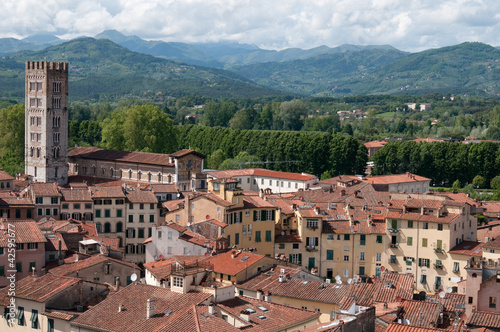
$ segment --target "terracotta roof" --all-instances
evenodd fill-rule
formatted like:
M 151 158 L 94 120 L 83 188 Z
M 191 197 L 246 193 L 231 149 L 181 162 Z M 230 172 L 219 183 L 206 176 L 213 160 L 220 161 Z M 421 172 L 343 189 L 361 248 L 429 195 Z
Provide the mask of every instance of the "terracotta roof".
M 401 319 L 410 321 L 410 325 L 425 327 L 434 327 L 437 323 L 440 315 L 443 311 L 443 305 L 439 303 L 425 302 L 421 301 L 407 300 L 403 300 L 401 304 L 403 309 L 401 313 Z
M 178 231 L 176 232 L 182 233 L 186 231 L 187 229 L 187 228 L 181 225 L 174 222 L 168 222 L 168 223 L 164 225 L 172 229 Z
M 190 292 L 185 294 L 173 292 L 165 288 L 133 283 L 111 296 L 109 296 L 103 301 L 87 311 L 72 321 L 72 325 L 99 330 L 123 332 L 148 331 L 196 331 L 196 321 L 190 318 L 189 310 L 192 306 L 203 302 L 210 298 L 212 294 Z M 149 318 L 146 315 L 147 300 L 151 298 L 154 299 L 155 315 Z M 123 310 L 118 311 L 119 305 L 123 305 Z
M 431 179 L 425 177 L 409 173 L 404 174 L 384 175 L 377 176 L 373 176 L 366 178 L 365 182 L 366 181 L 372 184 L 379 185 L 392 184 L 412 182 L 431 181 Z
M 395 323 L 390 323 L 386 329 L 387 332 L 424 332 L 429 331 L 429 332 L 433 331 L 440 332 L 448 332 L 451 330 L 427 327 L 415 326 L 407 325 Z
M 243 296 L 239 296 L 232 299 L 220 302 L 216 305 L 221 309 L 240 319 L 244 323 L 251 325 L 243 329 L 262 331 L 285 330 L 289 327 L 297 325 L 304 322 L 313 321 L 319 318 L 321 312 L 310 311 L 291 307 L 271 302 L 263 301 Z M 249 314 L 249 322 L 239 318 L 241 311 L 250 309 L 254 312 Z M 263 316 L 261 319 L 259 316 Z
M 258 196 L 246 196 L 246 194 L 243 198 L 244 208 L 275 208 L 275 206 L 270 202 L 269 202 Z
M 14 230 L 15 234 L 16 243 L 44 243 L 48 241 L 37 226 L 36 222 L 32 221 L 0 221 L 0 227 L 2 227 L 0 230 L 0 247 L 8 247 L 8 238 L 10 240 L 9 229 Z
M 482 248 L 493 249 L 500 249 L 500 237 L 499 237 L 494 240 L 489 241 L 483 244 Z
M 178 187 L 174 184 L 150 184 L 151 188 L 154 193 L 173 193 L 178 191 Z
M 203 197 L 213 201 L 214 202 L 220 205 L 227 207 L 229 207 L 233 205 L 233 203 L 223 199 L 217 195 L 212 193 L 204 193 L 202 194 L 197 195 L 191 199 L 194 200 L 195 200 Z
M 172 157 L 178 158 L 189 154 L 193 154 L 197 156 L 202 158 L 206 158 L 207 157 L 203 154 L 194 150 L 188 149 L 184 149 L 180 150 L 169 155 Z
M 70 321 L 75 318 L 78 317 L 81 312 L 74 312 L 62 310 L 58 310 L 46 309 L 42 314 L 48 317 L 59 319 L 63 320 Z
M 287 232 L 282 232 L 286 234 L 281 235 L 278 231 L 276 235 L 275 233 L 275 243 L 285 243 L 302 242 L 301 237 L 296 233 L 298 232 L 289 232 L 287 235 Z
M 114 150 L 108 150 L 95 147 L 73 147 L 68 152 L 68 158 L 81 158 L 88 159 L 107 160 L 124 162 L 142 164 L 160 165 L 173 167 L 174 163 L 170 163 L 170 159 L 169 155 L 156 153 L 122 151 Z
M 400 219 L 417 221 L 428 222 L 441 223 L 448 224 L 459 218 L 460 214 L 449 213 L 445 215 L 438 217 L 434 215 L 426 214 L 422 215 L 421 213 L 403 213 L 399 211 L 388 211 L 386 217 L 393 219 Z
M 44 302 L 50 299 L 74 284 L 78 283 L 81 279 L 54 275 L 49 273 L 39 277 L 29 276 L 16 282 L 15 297 L 38 302 Z M 9 288 L 0 289 L 0 303 L 4 305 L 9 303 L 10 298 L 8 295 Z
M 386 271 L 385 274 L 384 272 L 378 281 L 376 277 L 376 281 L 378 288 L 374 295 L 373 300 L 376 302 L 392 302 L 396 301 L 400 299 L 406 299 L 408 300 L 413 298 L 414 286 L 414 278 L 413 274 L 394 273 Z
M 143 203 L 150 204 L 154 203 L 154 204 L 158 203 L 156 197 L 152 191 L 148 190 L 143 190 L 138 189 L 134 190 L 127 190 L 126 192 L 126 196 L 130 203 Z
M 28 207 L 32 208 L 34 206 L 33 201 L 32 201 L 30 196 L 26 195 L 28 196 L 23 197 L 16 193 L 4 191 L 0 191 L 0 206 L 7 206 L 24 207 Z
M 178 200 L 174 200 L 166 201 L 162 202 L 162 206 L 170 211 L 174 211 L 180 209 L 180 206 L 184 204 L 184 199 L 176 199 Z
M 62 188 L 61 191 L 62 196 L 62 200 L 68 202 L 74 202 L 72 201 L 78 202 L 85 201 L 92 202 L 91 192 L 87 188 L 83 189 L 72 189 Z
M 212 219 L 197 221 L 191 224 L 194 225 L 195 225 L 203 223 L 209 223 L 213 224 L 222 228 L 224 228 L 228 226 L 229 225 L 217 219 L 211 218 Z
M 185 264 L 189 264 L 200 261 L 203 261 L 207 259 L 204 255 L 178 255 L 176 256 L 170 257 L 164 260 L 157 261 L 144 264 L 144 268 L 150 271 L 150 273 L 154 275 L 157 280 L 161 280 L 166 278 L 170 276 L 172 269 L 176 262 L 180 262 L 184 265 Z
M 213 264 L 213 271 L 219 273 L 230 275 L 235 275 L 237 274 L 261 260 L 265 258 L 265 256 L 244 251 L 239 252 L 237 251 L 229 251 L 227 252 L 216 255 L 209 258 L 210 263 Z M 232 256 L 233 252 L 238 253 L 233 259 Z
M 83 260 L 79 260 L 76 262 L 64 264 L 60 266 L 54 268 L 50 270 L 50 273 L 63 276 L 68 275 L 95 265 L 101 264 L 108 261 L 114 263 L 121 264 L 133 268 L 140 270 L 135 264 L 105 256 L 101 254 L 97 254 Z
M 383 147 L 383 146 L 388 143 L 385 141 L 373 141 L 369 142 L 366 142 L 364 143 L 365 147 L 369 148 L 374 147 Z
M 204 172 L 218 179 L 227 178 L 232 178 L 240 176 L 254 176 L 274 178 L 294 180 L 301 181 L 309 181 L 318 178 L 314 175 L 304 173 L 300 173 L 283 172 L 270 170 L 259 168 L 250 168 L 246 169 L 235 169 L 231 170 L 209 171 Z
M 33 195 L 37 197 L 48 197 L 46 196 L 55 197 L 60 197 L 61 195 L 56 184 L 54 183 L 32 183 L 30 184 Z
M 467 325 L 470 326 L 477 326 L 491 328 L 500 329 L 500 313 L 488 312 L 478 311 L 474 311 L 471 316 L 467 321 Z
M 466 309 L 461 309 L 461 307 L 465 308 L 465 294 L 451 293 L 445 293 L 445 297 L 443 298 L 440 297 L 439 294 L 429 295 L 426 297 L 436 302 L 441 303 L 444 305 L 446 311 L 463 311 Z
M 479 242 L 467 241 L 463 241 L 448 251 L 448 253 L 453 254 L 458 254 L 470 256 L 474 256 L 481 257 L 482 255 L 482 248 L 483 244 Z
M 123 251 L 119 248 L 119 244 L 120 240 L 117 238 L 112 238 L 95 236 L 87 235 L 88 236 L 84 236 L 83 240 L 89 240 L 89 239 L 101 242 L 101 244 L 105 246 L 109 246 L 111 250 L 118 251 Z
M 13 180 L 14 180 L 14 177 L 13 177 L 2 169 L 0 169 L 0 181 Z
M 90 187 L 92 198 L 124 198 L 126 197 L 123 191 L 122 187 L 116 186 L 105 187 L 101 186 L 92 186 L 94 187 Z
M 58 251 L 59 249 L 59 241 L 61 241 L 61 250 L 63 251 L 67 251 L 68 249 L 64 240 L 64 239 L 60 233 L 57 233 L 53 234 L 46 234 L 45 236 L 47 240 L 46 244 L 45 245 L 45 251 Z

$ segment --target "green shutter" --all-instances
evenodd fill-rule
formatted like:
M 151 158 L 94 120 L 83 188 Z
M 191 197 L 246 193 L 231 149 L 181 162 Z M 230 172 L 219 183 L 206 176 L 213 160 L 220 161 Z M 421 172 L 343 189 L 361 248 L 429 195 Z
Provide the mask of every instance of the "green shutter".
M 261 231 L 256 231 L 255 234 L 255 242 L 261 242 Z
M 301 264 L 302 262 L 302 255 L 300 252 L 298 255 L 298 264 Z
M 275 210 L 272 210 L 272 220 L 275 220 Z
M 418 265 L 419 267 L 422 266 L 422 260 L 423 259 L 419 258 Z
M 261 221 L 265 221 L 266 219 L 266 214 L 267 210 L 261 210 L 260 213 L 260 218 L 259 220 Z
M 442 249 L 442 240 L 437 240 L 437 247 L 438 249 Z
M 242 222 L 242 212 L 239 212 L 239 220 L 241 224 Z
M 266 230 L 266 242 L 270 242 L 272 241 L 271 236 L 272 235 L 271 230 Z
M 309 237 L 306 237 L 306 247 L 309 247 Z
M 332 250 L 327 250 L 327 260 L 333 260 L 334 255 L 334 251 Z
M 289 254 L 289 261 L 291 264 L 292 260 L 292 254 Z
M 430 261 L 428 258 L 426 261 L 426 267 L 428 267 L 429 269 L 430 265 Z
M 257 215 L 258 211 L 256 210 L 254 210 L 253 213 L 253 221 L 257 221 Z

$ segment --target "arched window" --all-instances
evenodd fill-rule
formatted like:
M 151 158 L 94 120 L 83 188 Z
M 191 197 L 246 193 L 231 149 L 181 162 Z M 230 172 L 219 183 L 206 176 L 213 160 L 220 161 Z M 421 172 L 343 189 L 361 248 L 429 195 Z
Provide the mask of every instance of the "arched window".
M 30 150 L 30 157 L 34 157 L 34 147 L 31 147 Z
M 116 227 L 116 232 L 123 232 L 123 223 L 121 222 L 117 222 Z
M 129 169 L 128 174 L 128 178 L 131 179 L 132 177 L 132 170 Z
M 37 148 L 37 157 L 39 158 L 41 154 L 41 148 Z
M 110 175 L 113 179 L 114 175 L 114 168 L 112 167 L 110 167 Z
M 93 165 L 92 168 L 92 174 L 95 175 L 96 173 L 96 165 Z
M 167 179 L 167 183 L 171 183 L 172 181 L 171 182 L 172 178 L 171 174 L 169 174 Z
M 160 171 L 158 174 L 158 182 L 160 182 L 161 184 L 162 180 L 162 174 Z
M 107 221 L 104 225 L 104 233 L 110 233 L 111 231 L 111 224 L 108 222 Z
M 106 175 L 105 174 L 105 167 L 103 166 L 102 165 L 101 170 L 102 176 Z
M 137 174 L 137 180 L 141 180 L 142 173 L 143 172 L 139 170 Z
M 151 182 L 151 176 L 152 178 L 151 172 L 148 172 L 148 182 Z
M 101 231 L 101 223 L 97 222 L 99 223 L 96 223 L 96 229 L 99 234 Z

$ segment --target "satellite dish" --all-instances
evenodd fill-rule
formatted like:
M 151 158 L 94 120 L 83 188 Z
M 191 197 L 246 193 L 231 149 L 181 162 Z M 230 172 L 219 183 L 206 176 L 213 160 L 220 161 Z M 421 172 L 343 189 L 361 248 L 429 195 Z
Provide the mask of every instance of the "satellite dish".
M 447 293 L 452 293 L 453 292 L 453 288 L 452 287 L 448 287 L 446 290 Z
M 347 280 L 348 285 L 349 284 L 351 284 L 353 280 L 350 278 Z
M 342 278 L 338 275 L 336 275 L 335 277 L 335 281 L 336 279 L 337 281 L 341 279 Z
M 444 298 L 446 295 L 446 293 L 442 291 L 439 293 L 439 297 L 442 298 Z
M 407 319 L 406 318 L 403 322 L 404 325 L 410 325 L 410 321 Z
M 137 274 L 135 273 L 133 273 L 130 278 L 132 282 L 133 281 L 136 281 L 137 279 Z
M 340 280 L 336 280 L 336 283 L 340 285 L 341 283 L 342 285 L 342 281 L 339 279 Z
M 187 226 L 189 227 L 190 226 L 190 222 L 187 222 Z

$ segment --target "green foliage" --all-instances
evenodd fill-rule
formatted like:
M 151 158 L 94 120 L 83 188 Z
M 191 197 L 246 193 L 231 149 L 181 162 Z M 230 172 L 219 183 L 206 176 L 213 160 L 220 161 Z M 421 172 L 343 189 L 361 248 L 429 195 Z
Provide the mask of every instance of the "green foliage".
M 230 169 L 251 168 L 260 167 L 259 163 L 262 161 L 258 157 L 251 155 L 246 151 L 242 151 L 234 158 L 224 160 L 220 165 L 219 169 L 224 170 Z
M 476 214 L 473 216 L 477 218 L 477 221 L 478 225 L 484 225 L 482 224 L 487 225 L 488 223 L 488 218 L 485 216 L 481 214 Z
M 207 162 L 206 167 L 209 169 L 219 169 L 221 164 L 226 160 L 226 156 L 224 152 L 220 149 L 217 149 L 207 157 Z
M 496 175 L 490 182 L 490 187 L 495 190 L 500 190 L 500 175 Z
M 330 175 L 329 171 L 326 171 L 322 173 L 320 179 L 320 180 L 324 180 L 332 178 L 331 173 Z
M 472 183 L 476 188 L 484 188 L 486 185 L 486 180 L 483 176 L 479 175 L 476 175 L 473 180 Z
M 15 105 L 9 106 L 0 110 L 0 131 L 2 134 L 0 137 L 0 167 L 10 174 L 13 175 L 19 172 L 24 173 L 24 156 L 25 110 L 23 104 Z
M 106 119 L 103 123 L 102 136 L 102 142 L 104 146 L 110 149 L 163 153 L 173 153 L 177 148 L 178 144 L 176 131 L 172 120 L 156 106 L 150 104 L 130 107 L 123 110 L 114 112 L 111 117 Z
M 451 188 L 454 190 L 459 190 L 461 187 L 460 181 L 457 179 L 458 180 L 454 181 Z

